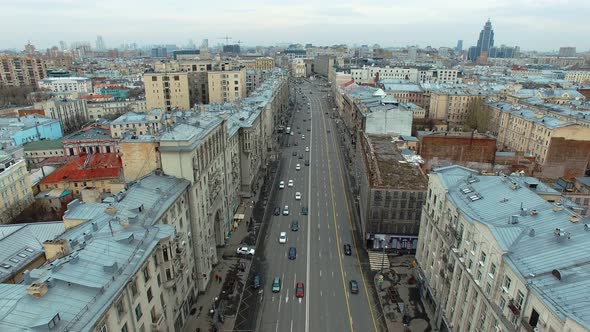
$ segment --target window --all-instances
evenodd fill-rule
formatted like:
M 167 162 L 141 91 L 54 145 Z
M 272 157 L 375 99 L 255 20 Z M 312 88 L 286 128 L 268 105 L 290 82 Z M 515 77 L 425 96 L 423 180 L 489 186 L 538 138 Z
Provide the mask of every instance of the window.
M 121 332 L 128 332 L 128 330 L 127 323 L 125 323 L 121 329 Z
M 504 280 L 503 286 L 507 289 L 509 290 L 511 285 L 511 280 L 507 275 Z
M 496 271 L 496 265 L 493 263 L 492 262 L 490 269 L 489 276 L 493 279 L 495 275 Z
M 152 76 L 152 81 L 157 81 L 157 76 Z
M 136 319 L 138 321 L 140 320 L 143 314 L 142 315 L 141 304 L 138 304 L 135 309 Z
M 138 293 L 136 280 L 133 280 L 131 283 L 131 290 L 133 297 L 136 297 Z
M 151 301 L 153 297 L 152 291 L 151 288 L 152 287 L 148 288 L 147 292 L 146 292 L 147 294 L 148 302 L 152 302 Z
M 506 299 L 505 301 L 504 297 L 500 297 L 500 299 L 499 306 L 501 310 L 504 310 L 506 303 Z
M 491 294 L 491 287 L 492 287 L 490 283 L 488 282 L 486 285 L 485 291 L 486 295 L 490 296 Z
M 163 257 L 165 262 L 168 262 L 169 260 L 168 251 L 166 247 L 162 249 Z
M 150 278 L 149 267 L 149 263 L 143 270 L 144 281 L 147 282 L 148 282 Z
M 124 316 L 125 312 L 124 305 L 124 301 L 125 300 L 121 299 L 116 303 L 116 309 L 118 317 L 118 319 L 120 319 Z
M 482 251 L 481 254 L 480 260 L 483 266 L 484 263 L 485 265 L 486 257 L 486 253 Z
M 516 300 L 516 307 L 520 310 L 522 310 L 522 305 L 524 301 L 524 294 L 519 290 L 518 289 Z

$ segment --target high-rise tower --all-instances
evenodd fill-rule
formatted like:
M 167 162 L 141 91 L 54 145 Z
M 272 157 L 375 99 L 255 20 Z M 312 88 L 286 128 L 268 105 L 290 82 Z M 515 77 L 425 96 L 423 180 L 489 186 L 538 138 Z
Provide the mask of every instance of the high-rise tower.
M 488 19 L 484 26 L 484 27 L 480 33 L 479 38 L 477 44 L 477 56 L 480 56 L 482 52 L 489 53 L 490 49 L 494 46 L 494 33 L 492 27 L 491 21 Z

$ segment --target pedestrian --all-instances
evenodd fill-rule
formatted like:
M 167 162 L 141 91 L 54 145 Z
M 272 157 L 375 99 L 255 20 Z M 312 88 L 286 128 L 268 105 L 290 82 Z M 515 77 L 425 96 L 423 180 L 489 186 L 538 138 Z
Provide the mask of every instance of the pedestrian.
M 214 280 L 216 280 L 217 281 L 219 276 L 217 275 L 219 274 L 214 274 Z
M 222 283 L 222 279 L 220 275 L 218 279 L 218 280 L 220 284 Z

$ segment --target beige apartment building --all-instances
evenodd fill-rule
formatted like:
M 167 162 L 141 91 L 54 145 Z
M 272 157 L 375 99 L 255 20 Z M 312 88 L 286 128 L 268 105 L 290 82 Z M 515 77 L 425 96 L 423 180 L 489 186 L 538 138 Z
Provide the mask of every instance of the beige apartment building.
M 89 118 L 88 110 L 86 101 L 82 99 L 62 99 L 56 98 L 41 102 L 35 103 L 34 108 L 43 110 L 45 116 L 59 120 L 61 123 L 63 133 L 66 134 L 79 130 L 82 126 L 88 122 Z
M 478 100 L 484 101 L 485 95 L 480 92 L 472 91 L 464 89 L 439 89 L 441 90 L 432 91 L 430 96 L 429 115 L 428 117 L 433 119 L 446 121 L 450 127 L 461 127 L 467 118 L 469 110 L 472 104 Z
M 0 190 L 1 194 L 0 205 L 0 223 L 5 224 L 9 223 L 17 216 L 28 206 L 32 203 L 34 199 L 30 181 L 27 170 L 25 159 L 17 160 L 6 154 L 0 151 Z
M 36 86 L 38 82 L 46 77 L 46 66 L 45 61 L 39 58 L 23 57 L 0 57 L 0 86 Z
M 535 111 L 508 103 L 500 102 L 486 104 L 493 112 L 493 133 L 497 135 L 497 145 L 499 150 L 516 151 L 529 153 L 535 156 L 537 164 L 536 175 L 540 177 L 553 178 L 565 177 L 570 178 L 584 176 L 590 161 L 590 128 L 581 125 L 570 121 L 566 121 L 541 112 Z
M 246 87 L 246 70 L 239 70 L 237 71 L 222 71 L 208 72 L 207 74 L 209 103 L 213 104 L 217 104 L 229 102 L 246 97 L 247 90 Z
M 255 68 L 253 69 L 258 70 L 269 71 L 275 68 L 275 62 L 273 58 L 271 57 L 259 57 L 255 59 Z
M 146 103 L 147 109 L 152 109 L 157 108 L 170 112 L 175 109 L 182 110 L 189 110 L 194 105 L 195 99 L 191 90 L 191 84 L 194 77 L 193 73 L 181 72 L 169 73 L 144 73 L 144 86 L 146 97 Z
M 590 274 L 587 256 L 590 252 L 587 243 L 588 228 L 586 221 L 559 202 L 547 201 L 540 195 L 549 191 L 559 194 L 535 178 L 522 176 L 483 176 L 462 166 L 449 166 L 430 173 L 428 191 L 422 214 L 416 259 L 417 265 L 417 284 L 425 303 L 434 313 L 433 328 L 442 331 L 489 331 L 493 332 L 572 331 L 589 331 L 587 298 L 590 294 L 587 278 L 581 277 Z

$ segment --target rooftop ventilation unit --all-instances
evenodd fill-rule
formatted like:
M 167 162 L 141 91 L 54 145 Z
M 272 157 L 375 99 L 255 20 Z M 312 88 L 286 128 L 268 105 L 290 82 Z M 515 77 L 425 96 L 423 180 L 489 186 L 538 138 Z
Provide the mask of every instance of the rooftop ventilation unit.
M 561 211 L 563 209 L 563 205 L 561 203 L 557 202 L 553 204 L 553 211 L 556 212 Z
M 513 215 L 509 217 L 508 224 L 518 224 L 519 222 L 519 216 L 517 215 Z
M 469 197 L 469 198 L 472 202 L 482 199 L 482 196 L 478 194 L 475 194 Z
M 572 215 L 569 217 L 569 221 L 573 223 L 576 223 L 580 221 L 582 219 L 578 216 L 576 215 Z
M 464 194 L 467 194 L 473 192 L 473 189 L 468 187 L 469 188 L 465 188 L 460 191 Z

